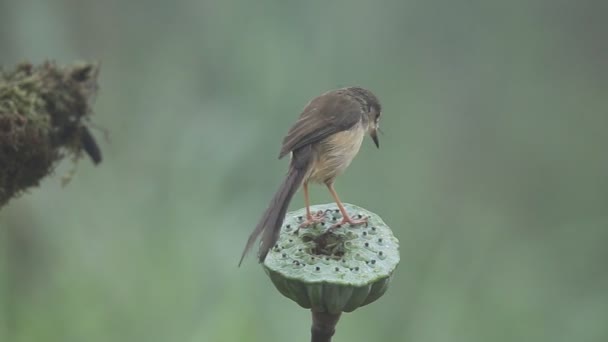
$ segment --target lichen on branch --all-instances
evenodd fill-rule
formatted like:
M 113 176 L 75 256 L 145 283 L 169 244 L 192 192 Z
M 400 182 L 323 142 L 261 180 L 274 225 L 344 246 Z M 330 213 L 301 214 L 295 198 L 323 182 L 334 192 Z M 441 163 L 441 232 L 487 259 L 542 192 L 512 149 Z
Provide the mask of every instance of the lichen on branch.
M 84 151 L 96 165 L 101 161 L 101 153 L 91 133 L 85 125 L 92 112 L 92 102 L 97 89 L 97 80 L 99 69 L 98 63 L 77 63 L 67 66 L 59 66 L 52 62 L 45 62 L 37 67 L 26 61 L 9 70 L 0 67 L 0 208 L 27 189 L 38 185 L 41 179 L 51 173 L 58 161 L 67 155 L 79 159 Z

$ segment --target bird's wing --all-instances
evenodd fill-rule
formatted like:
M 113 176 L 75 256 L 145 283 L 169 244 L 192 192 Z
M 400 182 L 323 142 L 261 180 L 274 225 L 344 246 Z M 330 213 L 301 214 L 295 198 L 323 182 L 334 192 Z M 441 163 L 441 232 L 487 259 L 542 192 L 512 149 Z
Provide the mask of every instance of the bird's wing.
M 287 135 L 285 136 L 279 156 L 280 159 L 292 151 L 302 147 L 319 141 L 335 133 L 350 129 L 361 120 L 363 113 L 360 103 L 348 96 L 335 96 L 335 94 L 327 93 L 312 100 L 304 109 L 298 120 L 290 129 Z

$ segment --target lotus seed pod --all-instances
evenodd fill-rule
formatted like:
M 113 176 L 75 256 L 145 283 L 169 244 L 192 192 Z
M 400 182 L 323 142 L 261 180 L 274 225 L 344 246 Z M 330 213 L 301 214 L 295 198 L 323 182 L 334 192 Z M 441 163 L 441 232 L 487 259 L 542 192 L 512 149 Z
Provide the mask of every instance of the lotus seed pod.
M 263 266 L 276 288 L 285 296 L 291 299 L 304 308 L 310 309 L 314 312 L 325 312 L 333 314 L 344 312 L 351 312 L 380 298 L 386 291 L 394 271 L 399 261 L 398 241 L 390 229 L 379 216 L 355 205 L 343 204 L 350 216 L 355 219 L 368 216 L 367 224 L 352 226 L 331 227 L 342 220 L 342 216 L 334 203 L 310 207 L 313 213 L 318 212 L 324 214 L 324 221 L 309 227 L 299 228 L 305 217 L 305 208 L 287 214 L 277 243 L 265 259 Z

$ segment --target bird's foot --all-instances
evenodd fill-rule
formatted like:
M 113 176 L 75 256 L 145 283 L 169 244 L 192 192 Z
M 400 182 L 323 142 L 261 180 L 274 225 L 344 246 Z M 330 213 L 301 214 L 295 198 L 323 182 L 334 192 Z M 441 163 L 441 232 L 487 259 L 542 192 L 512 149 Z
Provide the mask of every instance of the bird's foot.
M 318 223 L 324 222 L 325 218 L 325 213 L 321 210 L 320 210 L 313 214 L 307 215 L 306 220 L 302 223 L 301 223 L 299 227 L 302 228 L 313 226 Z
M 358 215 L 358 217 L 362 217 L 361 219 L 353 219 L 348 216 L 344 216 L 342 220 L 339 222 L 331 226 L 330 229 L 335 229 L 340 228 L 347 224 L 351 225 L 349 226 L 354 226 L 364 224 L 367 226 L 368 222 L 368 217 L 363 217 L 360 215 Z

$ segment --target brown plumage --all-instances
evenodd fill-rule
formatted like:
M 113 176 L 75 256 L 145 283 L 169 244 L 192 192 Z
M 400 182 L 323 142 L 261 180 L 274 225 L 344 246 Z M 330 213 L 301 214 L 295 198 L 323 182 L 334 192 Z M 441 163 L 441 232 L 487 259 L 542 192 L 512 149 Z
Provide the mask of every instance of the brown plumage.
M 290 201 L 299 187 L 303 186 L 307 212 L 306 221 L 301 225 L 304 227 L 321 220 L 310 212 L 308 194 L 308 182 L 325 183 L 343 214 L 343 220 L 339 223 L 360 224 L 366 220 L 353 220 L 347 213 L 333 188 L 333 182 L 349 165 L 359 150 L 365 134 L 369 133 L 378 148 L 377 130 L 381 111 L 379 100 L 368 90 L 356 86 L 329 91 L 315 98 L 307 104 L 296 123 L 292 126 L 283 140 L 279 158 L 291 153 L 291 161 L 287 175 L 248 240 L 240 260 L 239 265 L 260 234 L 262 235 L 258 261 L 263 262 L 268 252 L 276 242 Z

